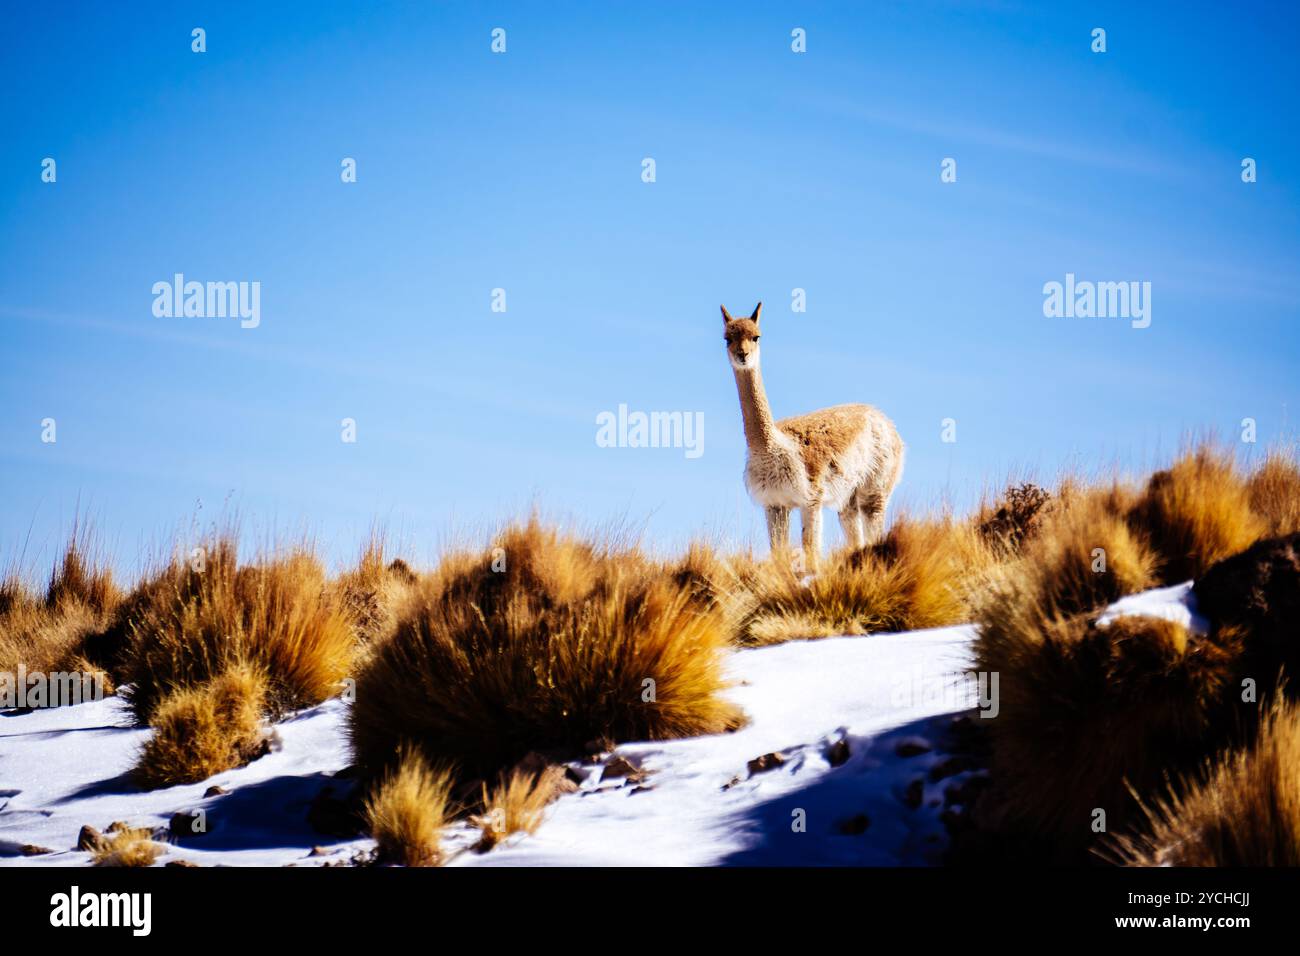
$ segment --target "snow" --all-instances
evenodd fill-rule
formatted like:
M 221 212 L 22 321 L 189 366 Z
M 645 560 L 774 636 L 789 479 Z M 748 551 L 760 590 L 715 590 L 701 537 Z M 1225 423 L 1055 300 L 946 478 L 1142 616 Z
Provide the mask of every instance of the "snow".
M 1210 623 L 1197 612 L 1195 596 L 1192 590 L 1193 582 L 1189 581 L 1180 584 L 1127 596 L 1114 603 L 1097 620 L 1098 626 L 1107 626 L 1120 616 L 1146 616 L 1162 618 L 1180 624 L 1195 634 L 1206 634 Z
M 735 733 L 670 741 L 623 744 L 615 752 L 642 771 L 633 778 L 602 779 L 602 764 L 572 764 L 587 776 L 579 789 L 554 801 L 535 835 L 517 834 L 487 854 L 469 850 L 477 834 L 467 825 L 456 825 L 444 841 L 452 865 L 918 865 L 938 863 L 947 841 L 943 824 L 944 791 L 979 770 L 944 768 L 946 729 L 957 716 L 980 719 L 971 679 L 971 625 L 899 634 L 833 638 L 736 651 L 729 660 L 730 694 L 750 719 Z M 83 823 L 102 830 L 115 821 L 165 829 L 173 813 L 205 810 L 209 832 L 170 844 L 159 863 L 181 858 L 203 865 L 313 865 L 346 861 L 372 841 L 331 837 L 315 832 L 306 820 L 308 806 L 326 785 L 344 792 L 349 784 L 331 777 L 351 763 L 345 733 L 347 703 L 335 699 L 277 724 L 277 749 L 247 766 L 202 782 L 142 793 L 125 775 L 150 730 L 133 727 L 121 699 L 112 697 L 71 707 L 0 713 L 0 865 L 85 865 L 90 854 L 73 849 Z M 1125 598 L 1104 615 L 1154 614 L 1196 623 L 1188 585 Z M 782 757 L 772 769 L 749 768 L 750 762 L 773 753 Z M 30 843 L 54 852 L 26 857 L 19 850 Z M 204 798 L 214 784 L 229 792 Z

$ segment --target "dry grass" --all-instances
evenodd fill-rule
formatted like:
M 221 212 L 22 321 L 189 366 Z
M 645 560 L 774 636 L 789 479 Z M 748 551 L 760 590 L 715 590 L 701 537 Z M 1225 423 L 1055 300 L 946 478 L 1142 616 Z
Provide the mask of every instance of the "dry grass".
M 323 568 L 313 555 L 301 550 L 253 565 L 238 566 L 234 541 L 225 536 L 209 542 L 201 570 L 177 560 L 144 584 L 126 602 L 119 626 L 127 642 L 121 657 L 122 680 L 131 684 L 129 700 L 138 718 L 148 723 L 162 700 L 179 690 L 199 686 L 237 665 L 252 664 L 267 677 L 266 708 L 271 716 L 318 703 L 337 692 L 353 658 L 354 638 L 351 620 L 327 586 Z
M 977 529 L 982 537 L 995 552 L 1006 554 L 1018 553 L 1026 541 L 1036 536 L 1045 509 L 1051 500 L 1051 493 L 1028 481 L 1017 485 L 1009 486 L 996 507 L 982 506 L 975 519 Z
M 382 535 L 372 534 L 355 567 L 341 574 L 334 584 L 339 602 L 352 620 L 358 643 L 368 645 L 388 636 L 395 625 L 397 609 L 408 594 L 418 578 L 401 558 L 390 560 L 386 557 L 386 544 Z
M 507 529 L 486 553 L 453 555 L 419 585 L 392 637 L 377 646 L 359 673 L 350 729 L 357 762 L 371 775 L 387 767 L 404 740 L 420 748 L 432 764 L 454 763 L 470 774 L 487 779 L 534 751 L 578 751 L 591 739 L 662 739 L 723 731 L 739 725 L 740 715 L 723 697 L 723 657 L 729 641 L 721 612 L 700 602 L 634 550 L 609 550 L 533 521 Z
M 99 867 L 148 867 L 154 864 L 163 851 L 163 846 L 153 840 L 151 831 L 147 828 L 123 828 L 104 834 L 92 851 L 92 865 Z
M 1294 451 L 1289 452 L 1278 449 L 1268 453 L 1264 460 L 1252 473 L 1247 481 L 1247 492 L 1250 508 L 1263 520 L 1268 536 L 1280 536 L 1300 531 L 1300 468 L 1297 464 Z
M 1254 746 L 1227 752 L 1210 765 L 1200 780 L 1187 781 L 1181 789 L 1160 800 L 1147 812 L 1147 824 L 1139 834 L 1119 837 L 1106 856 L 1128 866 L 1300 866 L 1300 711 L 1280 698 L 1264 717 Z
M 90 556 L 85 538 L 75 533 L 55 567 L 44 595 L 33 594 L 16 575 L 8 576 L 0 585 L 0 672 L 15 674 L 21 666 L 29 673 L 81 673 L 102 678 L 106 692 L 112 693 L 114 683 L 104 670 L 86 658 L 87 642 L 104 626 L 122 598 L 110 571 Z
M 562 766 L 550 766 L 537 773 L 520 770 L 502 776 L 497 786 L 490 790 L 485 784 L 482 791 L 483 812 L 474 818 L 474 822 L 482 831 L 477 847 L 480 852 L 486 852 L 516 833 L 533 833 L 541 824 L 546 806 L 556 797 L 558 784 L 564 773 Z
M 1105 606 L 1126 595 L 1153 587 L 1159 558 L 1126 520 L 1133 492 L 1118 482 L 1086 489 L 1065 486 L 1054 505 L 1043 517 L 1037 535 L 1023 547 L 1020 560 L 1007 566 L 1026 586 L 1018 592 L 1023 600 L 1031 601 L 1046 615 L 1069 615 Z
M 203 781 L 218 773 L 244 765 L 266 752 L 267 733 L 262 723 L 267 681 L 259 671 L 248 665 L 237 665 L 205 683 L 176 690 L 157 705 L 151 717 L 155 731 L 144 747 L 133 770 L 134 777 L 146 789 Z
M 441 862 L 440 837 L 452 815 L 449 803 L 453 779 L 450 771 L 430 766 L 418 749 L 401 747 L 394 768 L 378 782 L 366 804 L 365 815 L 371 834 L 377 844 L 377 862 L 409 866 L 435 866 Z
M 1111 832 L 1136 816 L 1128 785 L 1141 791 L 1158 783 L 1165 769 L 1193 763 L 1220 740 L 1225 706 L 1235 675 L 1235 646 L 1191 635 L 1180 625 L 1157 618 L 1123 616 L 1104 628 L 1093 624 L 1089 615 L 1057 616 L 1044 613 L 1034 596 L 1023 595 L 1019 581 L 1008 575 L 980 611 L 976 668 L 999 676 L 999 714 L 987 723 L 996 792 L 981 800 L 984 825 L 1038 840 L 1061 862 L 1080 862 L 1096 836 L 1091 829 L 1093 811 L 1103 809 Z
M 995 560 L 991 551 L 970 526 L 945 519 L 926 521 L 899 519 L 880 543 L 860 551 L 836 554 L 811 581 L 805 582 L 782 563 L 770 562 L 732 599 L 746 603 L 738 628 L 738 641 L 747 645 L 766 645 L 796 639 L 919 629 L 955 624 L 969 618 L 968 593 L 974 578 Z
M 1201 576 L 1213 563 L 1245 549 L 1269 530 L 1266 521 L 1253 511 L 1247 481 L 1229 449 L 1214 443 L 1204 443 L 1182 454 L 1169 469 L 1152 474 L 1130 520 L 1146 535 L 1162 559 L 1159 575 L 1163 583 L 1172 584 Z
M 121 592 L 115 583 L 111 571 L 92 556 L 93 550 L 87 537 L 79 536 L 76 531 L 51 575 L 45 597 L 46 606 L 52 608 L 71 603 L 86 607 L 101 615 L 111 613 L 122 598 Z

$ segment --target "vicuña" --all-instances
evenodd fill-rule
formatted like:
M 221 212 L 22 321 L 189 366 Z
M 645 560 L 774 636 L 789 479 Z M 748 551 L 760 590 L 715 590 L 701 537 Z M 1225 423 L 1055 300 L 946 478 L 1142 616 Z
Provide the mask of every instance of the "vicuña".
M 738 389 L 748 453 L 744 481 L 751 498 L 765 510 L 772 553 L 779 556 L 789 547 L 789 517 L 792 509 L 800 509 L 805 567 L 814 571 L 821 553 L 821 508 L 837 510 L 848 546 L 857 549 L 875 542 L 883 535 L 886 505 L 902 473 L 904 446 L 892 421 L 876 408 L 862 404 L 844 404 L 774 422 L 759 368 L 759 323 L 762 307 L 761 301 L 749 318 L 734 319 L 722 306 L 727 349 Z

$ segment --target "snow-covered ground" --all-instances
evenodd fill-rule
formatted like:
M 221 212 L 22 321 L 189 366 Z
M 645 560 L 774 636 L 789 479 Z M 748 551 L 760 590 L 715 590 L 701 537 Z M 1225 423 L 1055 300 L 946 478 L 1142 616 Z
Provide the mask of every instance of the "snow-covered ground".
M 632 776 L 615 776 L 608 763 L 575 765 L 586 778 L 577 791 L 558 798 L 535 835 L 518 835 L 485 855 L 468 849 L 475 836 L 467 825 L 453 830 L 446 842 L 452 865 L 911 865 L 937 863 L 947 842 L 941 815 L 970 776 L 977 773 L 944 750 L 954 719 L 980 720 L 971 668 L 972 628 L 961 626 L 901 634 L 835 638 L 738 651 L 731 657 L 732 696 L 751 720 L 735 734 L 620 746 L 614 754 L 638 769 Z M 205 865 L 312 865 L 345 861 L 373 844 L 364 839 L 342 840 L 316 832 L 307 821 L 308 806 L 326 786 L 344 792 L 349 782 L 331 776 L 351 763 L 344 732 L 347 705 L 336 699 L 277 724 L 278 749 L 251 764 L 195 784 L 142 793 L 125 775 L 149 730 L 134 728 L 119 698 L 26 713 L 0 712 L 0 865 L 84 865 L 90 855 L 73 849 L 83 824 L 102 830 L 115 821 L 164 829 L 174 813 L 205 810 L 208 833 L 176 840 L 159 862 L 182 859 Z M 1187 584 L 1125 599 L 1110 612 L 1171 616 L 1195 623 Z M 47 847 L 52 853 L 23 855 L 23 846 Z M 204 798 L 214 784 L 227 792 Z

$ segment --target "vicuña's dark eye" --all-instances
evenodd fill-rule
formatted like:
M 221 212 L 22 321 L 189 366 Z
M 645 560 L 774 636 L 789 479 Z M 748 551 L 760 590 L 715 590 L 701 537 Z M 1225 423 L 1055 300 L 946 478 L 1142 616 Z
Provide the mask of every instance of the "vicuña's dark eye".
M 756 342 L 760 339 L 760 336 L 755 336 L 754 339 L 755 343 Z

